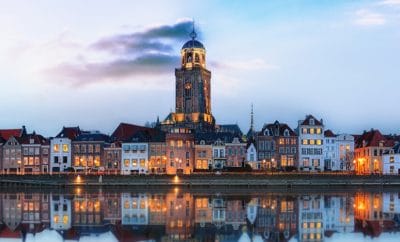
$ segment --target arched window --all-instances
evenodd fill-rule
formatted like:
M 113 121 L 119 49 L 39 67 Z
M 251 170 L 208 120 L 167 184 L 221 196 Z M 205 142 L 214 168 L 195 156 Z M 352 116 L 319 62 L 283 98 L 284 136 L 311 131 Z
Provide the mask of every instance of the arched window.
M 264 134 L 265 136 L 269 136 L 270 134 L 268 129 L 265 129 Z
M 199 62 L 200 61 L 199 58 L 199 54 L 196 53 L 195 56 L 195 62 Z

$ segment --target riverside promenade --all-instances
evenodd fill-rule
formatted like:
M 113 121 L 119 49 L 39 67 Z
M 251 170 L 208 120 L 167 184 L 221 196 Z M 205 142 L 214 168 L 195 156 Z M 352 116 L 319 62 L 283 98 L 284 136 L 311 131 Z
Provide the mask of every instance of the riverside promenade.
M 347 187 L 351 188 L 374 187 L 400 187 L 400 176 L 396 175 L 392 176 L 388 175 L 357 175 L 328 173 L 330 174 L 316 173 L 237 173 L 216 174 L 202 174 L 182 175 L 178 176 L 172 175 L 131 175 L 127 176 L 117 175 L 85 175 L 69 174 L 47 175 L 0 175 L 0 186 L 5 187 L 72 187 L 76 186 L 95 187 L 138 187 L 142 188 L 151 187 L 169 187 L 224 188 L 282 188 L 287 189 L 308 188 L 343 188 Z

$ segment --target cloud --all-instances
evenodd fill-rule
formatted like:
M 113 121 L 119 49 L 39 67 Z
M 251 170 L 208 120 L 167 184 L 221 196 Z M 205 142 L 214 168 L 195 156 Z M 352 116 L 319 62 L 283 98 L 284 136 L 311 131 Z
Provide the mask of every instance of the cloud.
M 399 5 L 400 7 L 400 0 L 383 0 L 385 1 L 382 1 L 378 4 L 382 5 L 386 5 L 393 6 Z
M 52 68 L 46 70 L 46 74 L 54 80 L 55 79 L 71 86 L 80 86 L 102 82 L 112 82 L 124 80 L 130 77 L 137 76 L 159 75 L 161 74 L 170 73 L 174 66 L 180 61 L 178 56 L 163 54 L 144 54 L 133 59 L 120 59 L 107 62 L 83 62 L 78 64 L 66 63 L 62 63 Z M 136 81 L 137 84 L 143 84 L 143 81 Z
M 376 26 L 383 25 L 386 23 L 386 19 L 384 15 L 382 14 L 377 13 L 370 10 L 364 9 L 360 9 L 355 12 L 356 18 L 354 22 L 356 25 L 365 26 Z
M 71 86 L 83 86 L 89 84 L 100 82 L 116 82 L 124 80 L 130 77 L 139 76 L 160 75 L 170 73 L 173 68 L 179 65 L 179 57 L 174 49 L 184 40 L 188 39 L 192 28 L 192 22 L 189 20 L 183 20 L 171 25 L 163 25 L 151 27 L 143 31 L 124 34 L 113 35 L 102 38 L 88 45 L 85 50 L 77 55 L 80 58 L 70 59 L 45 69 L 44 73 L 51 80 L 57 79 Z

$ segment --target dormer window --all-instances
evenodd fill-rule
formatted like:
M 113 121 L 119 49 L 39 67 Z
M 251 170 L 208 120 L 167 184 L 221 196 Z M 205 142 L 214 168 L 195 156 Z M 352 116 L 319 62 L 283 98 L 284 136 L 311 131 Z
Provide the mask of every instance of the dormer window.
M 30 139 L 30 144 L 34 144 L 34 139 Z
M 200 145 L 205 145 L 205 141 L 203 140 L 201 140 L 200 143 Z
M 286 128 L 284 131 L 284 136 L 289 136 L 289 132 Z
M 265 129 L 264 134 L 265 136 L 269 136 L 270 134 L 269 135 L 269 130 L 267 129 Z
M 384 141 L 382 140 L 380 141 L 379 142 L 379 147 L 383 147 L 384 143 Z
M 311 118 L 310 121 L 310 125 L 315 125 L 315 122 L 313 118 Z

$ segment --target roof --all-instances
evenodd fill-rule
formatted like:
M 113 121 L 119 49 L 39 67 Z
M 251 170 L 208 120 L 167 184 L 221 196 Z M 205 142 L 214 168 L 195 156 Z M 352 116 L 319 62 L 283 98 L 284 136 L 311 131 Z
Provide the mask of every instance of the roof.
M 200 42 L 196 40 L 193 39 L 188 41 L 183 45 L 182 49 L 191 48 L 200 48 L 205 49 L 203 44 Z
M 314 120 L 314 124 L 313 125 L 324 125 L 323 124 L 322 118 L 321 120 L 316 119 L 313 115 L 310 114 L 306 116 L 305 120 L 301 120 L 300 123 L 300 125 L 312 125 L 311 123 L 310 120 L 314 119 L 312 120 Z
M 100 133 L 101 132 L 86 132 L 82 133 L 73 140 L 76 141 L 81 141 L 85 142 L 98 141 L 102 141 L 108 143 L 110 142 L 110 138 L 108 135 Z
M 235 134 L 230 132 L 197 132 L 199 133 L 195 133 L 195 140 L 196 144 L 200 144 L 201 141 L 204 141 L 206 145 L 207 144 L 213 144 L 215 141 L 219 140 L 225 143 L 230 143 L 232 142 L 234 138 L 239 138 L 240 142 L 241 140 L 241 136 Z
M 265 124 L 262 129 L 260 133 L 257 135 L 263 136 L 266 130 L 268 130 L 271 137 L 272 136 L 284 136 L 285 129 L 289 131 L 289 136 L 297 136 L 295 132 L 285 123 L 280 123 L 279 121 L 275 121 L 274 123 Z
M 328 129 L 329 130 L 324 131 L 324 136 L 330 138 L 328 137 L 332 138 L 337 136 L 332 132 L 332 131 Z
M 121 141 L 119 142 L 129 141 L 132 137 L 133 135 L 139 131 L 147 130 L 151 130 L 152 128 L 145 127 L 132 124 L 124 123 L 120 123 L 116 129 L 114 131 L 111 136 L 112 141 Z
M 390 147 L 394 146 L 395 142 L 394 140 L 389 140 L 384 136 L 381 134 L 379 130 L 376 130 L 372 129 L 369 131 L 364 131 L 364 133 L 355 140 L 355 148 L 359 148 L 373 146 L 379 146 L 380 142 L 383 142 L 383 146 L 386 147 Z
M 234 134 L 240 136 L 242 136 L 242 132 L 240 128 L 237 124 L 226 124 L 222 125 L 216 125 L 216 132 L 226 132 Z
M 23 129 L 1 129 L 0 132 L 0 137 L 4 139 L 5 140 L 7 140 L 12 136 L 16 137 L 20 137 L 22 135 L 23 131 Z
M 47 139 L 41 135 L 37 134 L 34 131 L 33 133 L 25 135 L 22 137 L 21 138 L 21 144 L 34 144 L 44 145 L 48 145 L 49 143 L 48 139 Z M 31 142 L 32 140 L 32 143 Z
M 391 150 L 393 150 L 394 154 L 400 154 L 400 143 L 398 143 L 394 145 Z M 389 150 L 388 150 L 383 153 L 385 154 L 389 154 Z
M 152 128 L 151 128 L 147 130 L 140 130 L 135 133 L 130 139 L 130 141 L 135 142 L 165 142 L 166 138 L 166 134 L 165 132 L 158 129 Z
M 63 127 L 63 128 L 60 132 L 56 137 L 59 138 L 64 138 L 64 137 L 68 138 L 72 140 L 76 138 L 77 136 L 81 134 L 81 130 L 80 130 L 79 126 L 75 127 Z

